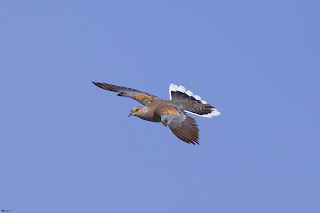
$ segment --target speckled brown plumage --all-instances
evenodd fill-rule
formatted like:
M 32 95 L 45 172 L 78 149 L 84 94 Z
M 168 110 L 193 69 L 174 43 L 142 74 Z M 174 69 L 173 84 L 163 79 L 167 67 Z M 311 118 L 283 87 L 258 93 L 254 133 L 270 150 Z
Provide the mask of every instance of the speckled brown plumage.
M 130 97 L 144 105 L 150 102 L 151 102 L 158 100 L 162 100 L 158 98 L 157 97 L 150 94 L 139 91 L 134 89 L 118 86 L 110 84 L 93 82 L 95 85 L 103 89 L 114 92 L 119 92 L 118 95 L 119 96 L 125 96 Z M 127 95 L 130 94 L 130 96 Z
M 153 95 L 133 89 L 110 84 L 93 82 L 96 86 L 109 91 L 117 92 L 118 96 L 129 97 L 139 102 L 145 106 L 133 107 L 129 116 L 133 115 L 145 120 L 155 122 L 162 122 L 163 126 L 168 126 L 170 129 L 178 138 L 187 143 L 195 144 L 199 144 L 199 130 L 194 118 L 187 116 L 185 112 L 204 117 L 220 116 L 220 112 L 197 95 L 193 95 L 192 91 L 188 91 L 182 86 L 178 86 L 171 84 L 169 89 L 170 93 L 170 100 L 168 101 L 163 100 Z

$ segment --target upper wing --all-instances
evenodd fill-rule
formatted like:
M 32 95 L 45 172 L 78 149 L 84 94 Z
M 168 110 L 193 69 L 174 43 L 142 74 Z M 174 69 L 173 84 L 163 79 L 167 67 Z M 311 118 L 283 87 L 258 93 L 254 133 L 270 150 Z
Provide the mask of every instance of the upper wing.
M 143 104 L 144 105 L 148 103 L 150 103 L 157 100 L 162 100 L 158 98 L 157 97 L 150 94 L 133 89 L 130 88 L 113 85 L 111 84 L 103 83 L 91 82 L 95 85 L 103 89 L 114 92 L 118 92 L 118 96 L 130 97 L 131 98 Z
M 167 106 L 156 110 L 156 113 L 160 115 L 161 116 L 161 120 L 164 126 L 168 125 L 172 132 L 180 139 L 185 142 L 195 144 L 199 144 L 199 130 L 196 123 L 195 119 L 186 115 L 183 111 L 179 110 L 176 108 L 171 106 Z

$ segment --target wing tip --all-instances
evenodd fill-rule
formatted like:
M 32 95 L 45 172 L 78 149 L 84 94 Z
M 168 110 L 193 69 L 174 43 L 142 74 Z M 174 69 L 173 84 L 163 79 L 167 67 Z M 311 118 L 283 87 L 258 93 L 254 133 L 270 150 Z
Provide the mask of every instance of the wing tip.
M 103 83 L 97 82 L 92 81 L 93 84 L 98 87 L 102 88 L 101 85 L 102 87 Z

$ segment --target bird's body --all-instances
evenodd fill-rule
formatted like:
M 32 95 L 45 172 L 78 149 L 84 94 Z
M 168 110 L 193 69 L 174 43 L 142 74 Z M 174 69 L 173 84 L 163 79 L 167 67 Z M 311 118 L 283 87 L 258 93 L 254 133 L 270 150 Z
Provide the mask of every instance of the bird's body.
M 92 82 L 97 86 L 103 89 L 115 92 L 118 92 L 118 96 L 130 97 L 144 105 L 145 106 L 133 107 L 129 116 L 133 115 L 145 120 L 153 122 L 162 122 L 163 126 L 168 126 L 174 134 L 184 142 L 195 144 L 195 143 L 199 144 L 199 130 L 195 121 L 192 117 L 187 116 L 185 112 L 204 117 L 220 116 L 220 112 L 197 95 L 193 95 L 191 91 L 186 91 L 185 87 L 171 84 L 169 89 L 170 97 L 170 101 L 163 100 L 153 95 L 129 88 L 109 84 Z

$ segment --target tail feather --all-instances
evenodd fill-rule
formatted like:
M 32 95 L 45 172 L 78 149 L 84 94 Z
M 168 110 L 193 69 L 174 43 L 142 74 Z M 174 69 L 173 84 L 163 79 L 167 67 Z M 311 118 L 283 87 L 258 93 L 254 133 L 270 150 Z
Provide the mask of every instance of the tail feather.
M 186 90 L 184 86 L 178 86 L 174 84 L 171 84 L 169 88 L 170 101 L 171 100 L 191 100 L 196 101 L 200 103 L 206 104 L 208 103 L 204 100 L 198 95 L 194 95 L 190 90 Z
M 221 113 L 214 107 L 209 104 L 195 103 L 193 106 L 186 109 L 185 108 L 185 112 L 196 115 L 203 117 L 211 118 L 211 117 L 215 116 L 219 116 Z
M 178 102 L 185 112 L 204 117 L 210 118 L 214 116 L 219 116 L 221 113 L 214 107 L 209 104 L 198 95 L 194 95 L 190 90 L 186 90 L 184 86 L 178 86 L 174 84 L 171 84 L 169 88 L 169 92 L 170 98 L 173 102 Z
M 193 111 L 189 111 L 185 110 L 185 112 L 199 116 L 208 118 L 212 118 L 214 116 L 218 116 L 222 114 L 217 110 L 218 109 L 213 108 L 211 109 L 209 110 L 211 111 L 204 113 L 203 111 L 199 111 L 201 112 L 195 110 L 192 112 Z

